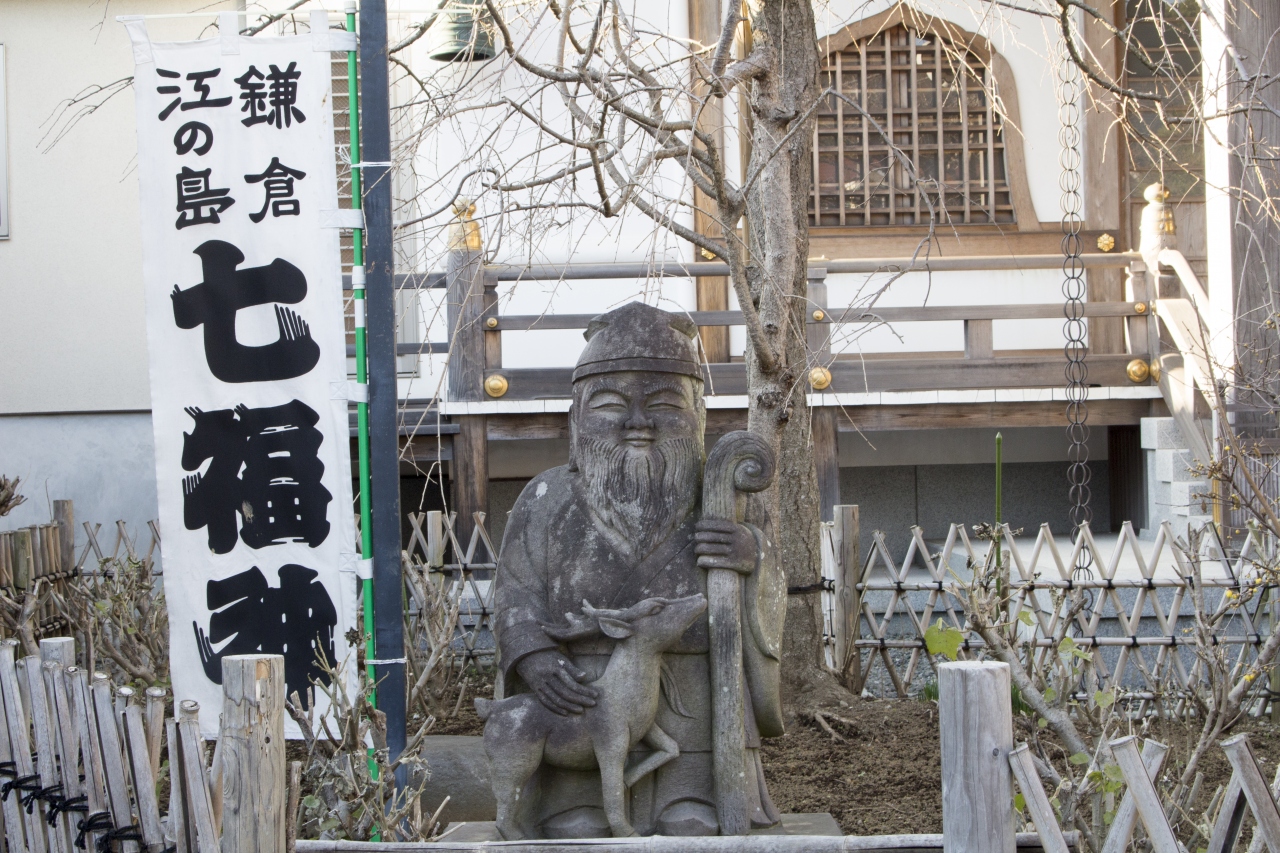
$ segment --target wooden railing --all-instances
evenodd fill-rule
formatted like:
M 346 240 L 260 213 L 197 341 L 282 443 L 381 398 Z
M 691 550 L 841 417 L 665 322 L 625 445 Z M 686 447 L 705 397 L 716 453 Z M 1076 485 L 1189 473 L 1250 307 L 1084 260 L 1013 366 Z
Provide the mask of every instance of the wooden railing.
M 839 273 L 883 273 L 1058 269 L 1063 261 L 1055 255 L 940 258 L 885 258 L 811 262 L 809 269 L 809 366 L 825 366 L 831 373 L 830 386 L 812 390 L 819 393 L 1055 387 L 1063 385 L 1063 356 L 1057 349 L 995 352 L 992 322 L 1063 318 L 1062 303 L 871 307 L 828 305 L 826 276 Z M 447 272 L 419 278 L 422 286 L 445 286 L 449 342 L 424 344 L 421 352 L 448 352 L 450 400 L 460 402 L 569 398 L 572 367 L 529 368 L 503 363 L 502 333 L 585 328 L 595 314 L 508 315 L 500 313 L 497 292 L 500 281 L 608 280 L 726 275 L 727 265 L 714 263 L 532 265 L 528 266 L 483 266 L 478 249 L 451 252 Z M 1141 257 L 1132 253 L 1086 255 L 1081 261 L 1089 269 L 1128 268 L 1130 295 L 1126 301 L 1089 302 L 1084 307 L 1085 318 L 1122 318 L 1130 326 L 1127 352 L 1089 355 L 1090 383 L 1116 387 L 1134 384 L 1127 370 L 1135 357 L 1149 362 L 1157 336 L 1148 307 L 1152 296 Z M 963 322 L 964 354 L 832 354 L 830 341 L 839 328 L 906 322 Z M 746 393 L 746 370 L 740 361 L 705 365 L 708 388 L 721 395 Z M 701 327 L 737 326 L 744 321 L 739 311 L 690 311 L 687 315 Z

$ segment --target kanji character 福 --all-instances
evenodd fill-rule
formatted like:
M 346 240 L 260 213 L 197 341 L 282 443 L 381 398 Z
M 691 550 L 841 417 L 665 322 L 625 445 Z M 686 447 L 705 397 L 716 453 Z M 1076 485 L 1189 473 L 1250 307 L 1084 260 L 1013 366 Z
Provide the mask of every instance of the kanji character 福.
M 205 411 L 193 407 L 186 410 L 196 424 L 184 437 L 182 464 L 185 471 L 198 471 L 208 463 L 205 473 L 184 477 L 184 524 L 189 531 L 207 527 L 208 545 L 215 554 L 229 553 L 235 546 L 239 526 L 239 538 L 254 549 L 301 541 L 314 548 L 326 539 L 330 528 L 326 512 L 332 496 L 322 483 L 324 465 L 317 454 L 324 435 L 314 427 L 319 418 L 315 411 L 297 399 L 279 406 Z
M 175 285 L 172 295 L 175 322 L 179 328 L 190 329 L 204 325 L 204 347 L 208 366 L 215 377 L 229 383 L 282 380 L 304 375 L 317 364 L 321 352 L 312 338 L 308 324 L 294 312 L 279 305 L 275 308 L 279 338 L 272 343 L 260 346 L 249 346 L 239 343 L 236 337 L 236 314 L 241 309 L 269 303 L 297 304 L 307 296 L 307 279 L 297 267 L 279 258 L 264 266 L 236 270 L 245 257 L 238 248 L 224 241 L 212 240 L 200 245 L 194 252 L 202 259 L 204 281 L 183 291 Z
M 228 655 L 255 654 L 282 654 L 285 659 L 285 695 L 305 697 L 314 680 L 324 680 L 324 672 L 317 659 L 335 662 L 334 629 L 337 623 L 336 607 L 315 570 L 300 565 L 288 564 L 278 569 L 279 587 L 271 588 L 261 570 L 256 566 L 225 579 L 208 581 L 206 585 L 207 606 L 211 611 L 208 634 L 193 621 L 200 657 L 206 676 L 216 684 L 222 683 L 221 659 Z M 230 640 L 216 653 L 211 644 Z
M 193 89 L 199 94 L 199 98 L 183 102 L 180 96 L 181 85 L 172 84 L 157 86 L 156 90 L 159 94 L 176 95 L 158 115 L 159 121 L 165 121 L 174 110 L 180 106 L 182 111 L 201 108 L 216 108 L 231 105 L 232 97 L 211 98 L 212 90 L 207 80 L 219 76 L 221 69 L 217 68 L 207 71 L 193 72 L 186 74 L 186 80 L 193 82 Z M 157 73 L 160 77 L 168 79 L 181 79 L 181 72 L 157 68 Z
M 193 170 L 185 166 L 176 177 L 177 193 L 177 202 L 176 209 L 180 214 L 174 225 L 178 230 L 192 225 L 220 223 L 220 213 L 235 203 L 234 199 L 229 196 L 229 188 L 211 188 L 211 169 Z
M 261 174 L 244 176 L 245 181 L 249 183 L 262 182 L 265 190 L 263 208 L 249 217 L 255 223 L 261 222 L 270 206 L 272 215 L 276 217 L 287 215 L 300 215 L 300 201 L 293 197 L 295 179 L 304 179 L 307 173 L 282 165 L 277 157 L 273 157 L 271 163 Z

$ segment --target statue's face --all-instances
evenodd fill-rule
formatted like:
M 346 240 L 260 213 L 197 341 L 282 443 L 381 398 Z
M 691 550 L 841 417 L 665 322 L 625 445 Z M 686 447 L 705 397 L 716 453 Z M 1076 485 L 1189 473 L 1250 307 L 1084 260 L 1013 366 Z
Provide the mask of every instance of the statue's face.
M 695 398 L 695 382 L 676 374 L 625 371 L 588 377 L 579 402 L 581 410 L 576 413 L 577 441 L 625 446 L 638 453 L 651 451 L 659 443 L 674 439 L 700 437 L 702 424 Z
M 575 461 L 587 490 L 592 514 L 613 534 L 615 546 L 634 559 L 661 542 L 682 523 L 695 506 L 700 492 L 703 455 L 703 416 L 699 394 L 702 384 L 681 375 L 632 371 L 590 376 L 575 387 L 573 443 Z

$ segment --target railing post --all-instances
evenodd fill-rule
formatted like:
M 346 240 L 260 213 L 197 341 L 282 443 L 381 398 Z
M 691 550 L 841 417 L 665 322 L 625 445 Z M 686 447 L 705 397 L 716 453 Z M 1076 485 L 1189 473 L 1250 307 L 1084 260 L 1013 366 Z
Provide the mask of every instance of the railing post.
M 285 815 L 286 781 L 284 715 L 284 657 L 277 655 L 242 655 L 223 658 L 223 706 L 220 745 L 222 765 L 223 811 L 221 849 L 225 853 L 238 853 L 251 850 L 260 853 L 285 853 Z
M 1159 356 L 1159 335 L 1154 303 L 1154 291 L 1148 269 L 1144 261 L 1134 260 L 1128 265 L 1126 283 L 1126 300 L 1142 305 L 1142 314 L 1125 318 L 1129 352 L 1133 355 L 1147 361 L 1152 361 Z
M 478 402 L 486 398 L 484 389 L 487 341 L 485 328 L 486 300 L 486 281 L 482 259 L 482 241 L 479 224 L 470 218 L 475 206 L 461 199 L 455 207 L 458 219 L 450 225 L 447 273 L 447 319 L 450 336 L 448 375 L 450 402 Z M 456 532 L 464 549 L 474 529 L 474 512 L 488 512 L 487 423 L 484 415 L 455 416 L 460 431 L 453 441 L 452 468 L 454 508 L 458 514 Z M 496 290 L 492 300 L 496 308 Z
M 940 745 L 941 745 L 944 853 L 1015 853 L 1016 843 L 1011 770 L 1008 757 L 1013 748 L 1011 701 L 1011 677 L 1007 663 L 962 661 L 940 664 L 938 671 Z

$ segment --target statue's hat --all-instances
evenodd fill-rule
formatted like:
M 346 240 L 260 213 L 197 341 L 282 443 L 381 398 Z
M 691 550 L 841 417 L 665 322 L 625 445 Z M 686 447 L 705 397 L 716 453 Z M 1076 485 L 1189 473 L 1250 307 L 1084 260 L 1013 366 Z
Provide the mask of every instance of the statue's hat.
M 703 375 L 696 342 L 697 326 L 691 319 L 638 302 L 632 302 L 590 320 L 584 335 L 588 342 L 577 363 L 573 376 L 575 382 L 588 376 L 619 371 L 644 371 L 674 373 L 702 379 Z

